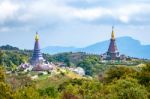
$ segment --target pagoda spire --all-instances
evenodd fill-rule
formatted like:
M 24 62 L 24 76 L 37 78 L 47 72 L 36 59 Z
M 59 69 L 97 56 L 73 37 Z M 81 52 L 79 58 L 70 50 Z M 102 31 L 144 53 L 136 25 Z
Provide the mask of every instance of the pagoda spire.
M 114 40 L 115 38 L 114 26 L 112 26 L 112 30 L 111 39 Z
M 39 36 L 37 31 L 36 33 L 35 40 L 38 41 L 39 40 Z

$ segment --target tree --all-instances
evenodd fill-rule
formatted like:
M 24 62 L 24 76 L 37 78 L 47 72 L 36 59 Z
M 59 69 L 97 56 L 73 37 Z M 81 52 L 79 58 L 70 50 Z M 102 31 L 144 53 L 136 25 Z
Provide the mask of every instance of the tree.
M 63 96 L 62 94 L 63 98 L 64 99 L 98 99 L 98 97 L 100 97 L 99 91 L 101 90 L 103 86 L 100 82 L 93 80 L 76 79 L 71 80 L 69 82 L 65 83 L 63 87 L 62 86 L 61 84 L 61 89 L 64 89 L 62 90 Z
M 100 58 L 94 55 L 90 55 L 92 56 L 86 56 L 86 58 L 81 61 L 77 64 L 77 66 L 81 67 L 85 70 L 85 74 L 87 75 L 91 75 L 91 76 L 95 73 L 99 73 L 97 72 L 102 71 L 102 69 L 100 63 Z
M 64 61 L 69 68 L 71 65 L 71 63 L 69 59 L 65 59 Z
M 0 82 L 4 82 L 5 80 L 5 74 L 4 70 L 2 66 L 0 66 Z
M 13 96 L 13 92 L 10 86 L 6 83 L 5 82 L 5 75 L 4 70 L 0 65 L 0 99 L 12 99 Z
M 147 89 L 149 93 L 149 99 L 150 97 L 150 63 L 147 63 L 146 66 L 142 67 L 141 73 L 140 71 L 137 75 L 137 78 L 140 84 L 145 86 Z
M 4 53 L 0 50 L 0 65 L 3 65 L 3 57 Z
M 112 82 L 113 80 L 117 80 L 123 77 L 127 76 L 134 77 L 136 74 L 137 73 L 136 70 L 135 70 L 131 68 L 120 66 L 114 66 L 116 67 L 111 67 L 107 72 L 106 70 L 106 74 L 105 81 L 108 82 Z
M 108 90 L 106 97 L 109 97 L 111 99 L 115 98 L 116 99 L 148 99 L 148 91 L 147 93 L 146 88 L 140 85 L 137 80 L 130 78 L 126 78 L 128 79 L 122 79 L 112 82 L 110 85 L 106 86 L 106 90 Z
M 10 86 L 7 84 L 3 82 L 0 82 L 0 99 L 13 99 L 13 92 Z
M 58 90 L 54 87 L 50 87 L 43 89 L 39 89 L 40 96 L 46 96 L 50 97 L 55 98 L 58 96 Z
M 17 90 L 14 96 L 15 99 L 36 99 L 34 98 L 38 99 L 41 99 L 41 96 L 40 98 L 38 91 L 32 86 L 28 86 L 30 87 L 24 87 Z
M 77 66 L 81 67 L 85 70 L 85 74 L 88 75 L 92 75 L 93 74 L 92 71 L 92 64 L 89 62 L 91 61 L 85 60 L 79 63 L 78 64 Z

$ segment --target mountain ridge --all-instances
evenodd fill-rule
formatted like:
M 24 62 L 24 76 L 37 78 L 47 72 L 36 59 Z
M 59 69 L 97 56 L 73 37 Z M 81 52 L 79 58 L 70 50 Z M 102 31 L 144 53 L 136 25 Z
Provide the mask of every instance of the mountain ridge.
M 148 54 L 150 50 L 150 45 L 143 45 L 139 42 L 141 41 L 136 40 L 131 37 L 125 36 L 127 37 L 122 37 L 116 38 L 116 43 L 118 48 L 118 52 L 119 50 L 120 54 L 122 54 L 133 57 L 142 58 L 146 58 L 150 59 L 150 54 Z M 83 48 L 70 47 L 56 46 L 49 46 L 45 48 L 42 49 L 42 51 L 43 53 L 54 54 L 66 52 L 83 52 L 95 54 L 102 54 L 106 52 L 107 52 L 109 46 L 110 40 L 107 40 L 99 42 L 96 43 Z

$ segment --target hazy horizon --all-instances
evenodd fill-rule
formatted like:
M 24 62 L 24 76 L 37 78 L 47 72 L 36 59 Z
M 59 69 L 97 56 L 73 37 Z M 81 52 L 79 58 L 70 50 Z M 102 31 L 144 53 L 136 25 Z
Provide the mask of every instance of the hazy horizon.
M 108 41 L 109 43 L 110 39 L 111 38 L 107 39 L 103 41 L 94 42 L 94 43 L 84 46 L 79 47 L 77 46 L 72 45 L 72 46 L 58 45 L 50 45 L 43 47 L 40 46 L 40 49 L 43 49 L 51 47 L 56 47 L 69 48 L 75 48 L 79 49 L 82 48 L 80 49 L 84 48 L 95 45 L 96 44 L 106 42 Z M 117 46 L 119 42 L 118 43 L 118 39 L 122 39 L 122 40 L 126 38 L 132 38 L 129 40 L 135 40 L 141 44 L 143 46 L 145 46 L 150 45 L 150 44 L 142 44 L 140 41 L 129 36 L 123 36 L 121 37 L 116 37 L 116 42 Z M 4 46 L 8 45 L 19 48 L 19 49 L 23 49 L 30 50 L 34 49 L 34 47 L 35 39 L 33 43 L 32 41 L 33 45 L 32 43 L 32 48 L 23 48 L 16 46 L 8 44 L 0 45 L 0 46 Z M 42 45 L 40 40 L 39 39 L 39 44 Z M 128 41 L 127 40 L 127 42 L 128 42 Z M 30 42 L 30 44 L 31 44 L 31 43 Z

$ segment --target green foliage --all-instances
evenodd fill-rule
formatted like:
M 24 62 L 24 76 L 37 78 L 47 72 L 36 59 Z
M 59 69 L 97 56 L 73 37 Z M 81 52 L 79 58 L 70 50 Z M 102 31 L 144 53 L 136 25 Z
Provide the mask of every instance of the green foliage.
M 77 99 L 97 99 L 99 96 L 99 90 L 103 89 L 102 88 L 102 84 L 100 82 L 93 80 L 76 79 L 75 79 L 71 80 L 62 84 L 61 86 L 60 84 L 59 90 L 63 91 L 62 95 L 64 99 L 74 98 Z
M 78 66 L 84 68 L 82 69 L 86 70 L 86 73 L 85 71 L 86 75 L 92 75 L 92 63 L 91 65 L 90 61 L 83 61 L 79 63 Z
M 62 62 L 66 62 L 64 61 L 69 60 L 69 53 L 65 53 L 61 54 L 58 54 L 54 55 L 54 59 L 57 61 Z
M 122 79 L 115 81 L 111 84 L 106 87 L 106 90 L 108 90 L 108 95 L 107 93 L 106 97 L 110 97 L 110 99 L 115 99 L 113 98 L 118 99 L 148 99 L 148 92 L 147 92 L 145 87 L 144 87 L 139 84 L 138 84 L 137 80 L 128 78 L 129 79 Z
M 142 71 L 144 72 L 147 71 L 145 72 L 150 72 L 150 63 L 147 63 L 145 67 L 142 68 Z
M 149 86 L 150 86 L 150 63 L 146 64 L 146 65 L 144 68 L 143 66 L 141 72 L 138 73 L 137 77 L 139 81 L 142 85 Z
M 42 99 L 41 98 L 37 90 L 33 87 L 22 87 L 24 88 L 19 88 L 21 89 L 17 90 L 14 96 L 15 99 L 36 99 L 34 98 L 38 99 Z
M 0 82 L 0 99 L 13 99 L 13 91 L 12 91 L 10 86 L 7 84 L 3 82 Z
M 137 71 L 131 68 L 119 66 L 115 67 L 112 67 L 106 71 L 106 75 L 105 80 L 107 82 L 112 82 L 113 80 L 117 80 L 121 78 L 122 77 L 130 76 L 133 77 L 136 75 Z
M 54 87 L 50 87 L 43 89 L 39 89 L 39 92 L 40 96 L 47 96 L 52 98 L 56 98 L 58 95 L 58 90 Z
M 0 66 L 0 82 L 4 82 L 5 80 L 5 74 L 4 70 L 2 66 Z
M 3 55 L 4 55 L 3 51 L 0 50 L 0 65 L 3 65 Z
M 100 60 L 100 58 L 96 56 L 92 55 L 94 56 L 88 56 L 83 60 L 77 64 L 77 66 L 82 67 L 84 69 L 86 74 L 89 75 L 93 75 L 94 72 L 92 71 L 97 68 L 94 67 L 97 65 L 99 66 Z
M 7 45 L 5 46 L 1 46 L 0 49 L 0 65 L 2 65 L 7 68 L 7 69 L 12 70 L 14 71 L 17 67 L 18 66 L 22 63 L 28 62 L 29 61 L 29 57 L 31 57 L 32 53 L 32 51 L 28 50 L 19 50 L 18 48 L 10 46 L 11 45 Z
M 47 54 L 43 54 L 44 59 L 50 62 L 54 62 L 55 61 L 53 57 L 51 55 Z
M 27 53 L 20 51 L 0 51 L 0 64 L 6 67 L 6 68 L 10 68 L 11 70 L 15 70 L 17 66 L 18 66 L 22 63 L 28 62 L 29 58 L 29 53 Z
M 3 68 L 2 67 L 1 65 L 0 67 L 0 99 L 12 99 L 13 95 L 13 92 L 10 86 L 6 83 L 5 82 L 5 73 Z
M 96 75 L 101 74 L 101 76 L 102 80 L 98 81 L 97 78 L 93 78 L 96 76 L 90 79 L 89 78 L 81 79 L 73 79 L 69 77 L 65 73 L 61 72 L 60 74 L 56 75 L 52 75 L 48 77 L 50 75 L 40 76 L 39 75 L 39 79 L 36 81 L 32 81 L 28 76 L 32 75 L 18 73 L 19 75 L 12 74 L 10 75 L 5 76 L 5 72 L 1 65 L 3 65 L 10 68 L 11 70 L 15 71 L 18 65 L 27 61 L 28 61 L 32 54 L 32 52 L 27 50 L 17 50 L 17 49 L 7 46 L 1 50 L 0 51 L 0 99 L 52 99 L 107 99 L 146 99 L 150 98 L 150 63 L 147 63 L 147 65 L 142 67 L 137 67 L 140 69 L 135 69 L 134 67 L 128 66 L 130 67 L 122 66 L 113 66 L 119 64 L 105 64 L 100 62 L 100 57 L 97 55 L 88 55 L 84 53 L 64 53 L 51 56 L 52 55 L 44 54 L 44 58 L 50 62 L 63 62 L 68 66 L 79 66 L 83 68 L 86 72 L 87 75 Z M 136 60 L 137 64 L 141 62 Z

